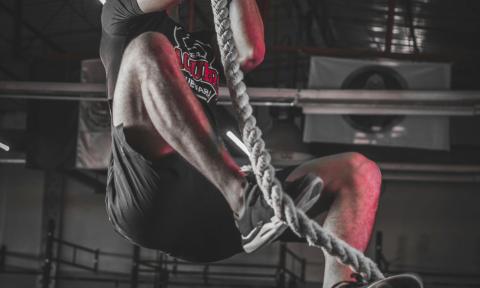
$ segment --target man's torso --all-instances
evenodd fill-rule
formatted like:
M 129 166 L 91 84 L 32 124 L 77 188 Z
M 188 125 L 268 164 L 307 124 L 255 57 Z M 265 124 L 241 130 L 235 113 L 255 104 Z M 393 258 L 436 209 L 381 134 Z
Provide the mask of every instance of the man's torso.
M 212 37 L 207 33 L 189 33 L 182 27 L 169 18 L 165 12 L 143 14 L 134 0 L 108 0 L 104 7 L 102 14 L 102 37 L 100 51 L 100 55 L 106 70 L 108 94 L 109 99 L 113 99 L 114 92 L 124 50 L 133 39 L 145 32 L 156 32 L 164 34 L 170 41 L 175 50 L 179 67 L 192 91 L 202 102 L 208 106 L 215 104 L 218 94 L 219 80 L 220 76 L 213 46 L 209 41 Z

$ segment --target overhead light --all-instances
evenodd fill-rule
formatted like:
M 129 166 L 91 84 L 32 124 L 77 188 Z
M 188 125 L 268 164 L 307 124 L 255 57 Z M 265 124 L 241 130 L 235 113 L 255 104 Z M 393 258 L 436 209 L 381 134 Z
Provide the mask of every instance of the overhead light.
M 99 1 L 103 6 L 105 4 L 106 0 L 99 0 Z
M 231 131 L 227 131 L 226 135 L 248 156 L 250 156 L 250 154 L 247 148 L 243 142 L 232 132 Z
M 384 27 L 372 26 L 371 29 L 373 32 L 384 32 L 385 30 L 385 28 Z
M 11 148 L 7 145 L 1 142 L 0 143 L 0 149 L 4 149 L 3 150 L 8 152 L 10 149 Z

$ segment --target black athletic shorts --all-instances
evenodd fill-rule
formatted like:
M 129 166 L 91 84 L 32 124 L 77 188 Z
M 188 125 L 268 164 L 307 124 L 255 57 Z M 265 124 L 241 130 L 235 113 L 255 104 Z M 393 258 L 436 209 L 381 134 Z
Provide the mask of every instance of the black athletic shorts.
M 236 227 L 231 210 L 219 190 L 183 158 L 176 153 L 167 156 L 160 161 L 151 162 L 135 151 L 126 142 L 122 126 L 112 127 L 112 157 L 108 174 L 106 203 L 108 216 L 116 231 L 132 242 L 144 247 L 159 250 L 181 259 L 197 262 L 210 262 L 225 259 L 242 251 L 240 234 Z M 295 167 L 291 167 L 278 172 L 277 176 L 282 182 Z M 292 238 L 293 233 L 289 232 L 284 237 Z

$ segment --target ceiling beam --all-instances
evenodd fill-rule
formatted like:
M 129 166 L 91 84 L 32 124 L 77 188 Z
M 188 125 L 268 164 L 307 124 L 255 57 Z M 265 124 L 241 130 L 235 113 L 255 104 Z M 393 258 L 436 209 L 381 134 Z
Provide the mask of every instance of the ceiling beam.
M 13 28 L 13 37 L 12 54 L 16 57 L 20 57 L 22 52 L 22 36 L 23 6 L 23 0 L 16 0 L 15 3 L 15 8 L 13 20 L 14 23 Z
M 412 90 L 311 90 L 264 88 L 250 88 L 248 91 L 252 104 L 256 106 L 276 106 L 301 107 L 306 114 L 335 114 L 402 115 L 473 116 L 480 115 L 480 91 L 460 91 L 444 90 L 434 91 Z M 0 98 L 11 99 L 62 100 L 79 101 L 107 101 L 105 92 L 106 88 L 104 84 L 60 83 L 25 82 L 0 82 Z M 219 93 L 219 104 L 231 105 L 228 88 L 221 87 Z
M 20 21 L 23 26 L 41 40 L 49 47 L 53 50 L 57 51 L 58 52 L 65 52 L 65 49 L 64 49 L 47 36 L 40 31 L 33 25 L 28 22 L 24 19 Z M 0 9 L 4 10 L 6 12 L 12 17 L 14 17 L 15 13 L 11 8 L 4 4 L 4 3 L 0 2 Z

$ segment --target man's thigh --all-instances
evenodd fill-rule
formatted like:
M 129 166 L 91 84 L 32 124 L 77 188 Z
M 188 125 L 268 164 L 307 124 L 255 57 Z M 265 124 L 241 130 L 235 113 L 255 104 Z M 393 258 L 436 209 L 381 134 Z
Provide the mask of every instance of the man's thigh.
M 168 40 L 157 41 L 154 40 L 166 38 L 163 34 L 154 32 L 149 32 L 136 37 L 127 47 L 124 53 L 120 68 L 114 95 L 112 109 L 112 121 L 114 126 L 122 125 L 124 130 L 127 142 L 138 152 L 150 160 L 155 160 L 159 159 L 165 155 L 173 152 L 173 150 L 159 133 L 152 122 L 151 118 L 148 114 L 144 100 L 142 87 L 148 86 L 148 81 L 156 81 L 159 85 L 164 82 L 163 78 L 160 72 L 156 71 L 155 75 L 145 78 L 140 71 L 142 69 L 135 59 L 140 59 L 144 62 L 158 63 L 160 65 L 158 57 L 151 53 L 146 53 L 144 46 L 154 45 L 148 42 L 155 41 L 156 50 L 167 49 L 173 49 Z M 168 61 L 176 61 L 176 59 L 171 59 Z M 177 81 L 185 81 L 183 78 Z M 151 36 L 156 34 L 158 37 Z

